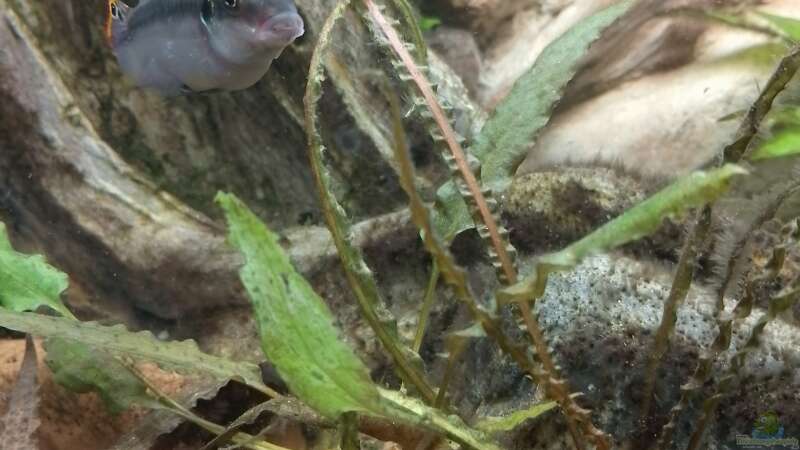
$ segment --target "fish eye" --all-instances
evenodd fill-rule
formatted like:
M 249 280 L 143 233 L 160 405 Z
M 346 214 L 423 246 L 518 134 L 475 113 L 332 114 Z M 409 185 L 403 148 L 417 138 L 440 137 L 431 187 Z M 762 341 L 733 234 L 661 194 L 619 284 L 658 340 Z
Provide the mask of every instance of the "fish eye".
M 225 5 L 230 8 L 233 9 L 237 8 L 239 3 L 238 0 L 224 0 Z
M 122 21 L 124 21 L 124 17 L 121 10 L 120 9 L 117 5 L 115 1 L 110 3 L 110 8 L 111 16 L 116 19 Z

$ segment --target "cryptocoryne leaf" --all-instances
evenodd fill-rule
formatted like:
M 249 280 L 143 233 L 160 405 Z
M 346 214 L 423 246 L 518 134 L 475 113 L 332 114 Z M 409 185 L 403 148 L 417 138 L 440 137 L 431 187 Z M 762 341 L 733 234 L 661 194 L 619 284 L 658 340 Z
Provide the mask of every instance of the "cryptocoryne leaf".
M 481 177 L 483 185 L 496 193 L 504 191 L 508 185 L 515 170 L 539 133 L 548 122 L 554 106 L 562 95 L 564 88 L 574 75 L 581 59 L 589 47 L 609 25 L 626 12 L 635 2 L 631 0 L 626 0 L 605 9 L 581 21 L 545 48 L 531 69 L 518 80 L 511 91 L 482 129 L 472 150 L 472 154 L 482 162 Z M 437 214 L 444 217 L 435 219 L 441 236 L 453 236 L 473 226 L 467 208 L 458 192 L 452 182 L 448 182 L 437 191 Z
M 325 148 L 318 126 L 318 106 L 322 93 L 322 83 L 325 77 L 322 61 L 325 54 L 329 51 L 332 33 L 335 25 L 349 6 L 349 0 L 341 0 L 331 13 L 320 31 L 316 46 L 312 55 L 304 102 L 304 109 L 310 164 L 319 195 L 323 216 L 331 234 L 348 281 L 359 305 L 362 315 L 375 333 L 378 339 L 392 357 L 397 373 L 409 386 L 413 386 L 427 401 L 433 401 L 435 394 L 425 379 L 421 369 L 422 363 L 418 355 L 400 341 L 394 318 L 384 302 L 372 273 L 366 263 L 360 250 L 350 241 L 351 225 L 346 213 L 335 197 L 332 181 L 324 163 Z
M 217 200 L 225 212 L 229 225 L 229 240 L 244 255 L 246 263 L 239 273 L 253 303 L 262 338 L 262 348 L 290 388 L 300 399 L 327 417 L 335 418 L 344 413 L 353 411 L 424 426 L 441 432 L 461 443 L 477 449 L 490 450 L 497 448 L 482 434 L 459 421 L 402 394 L 378 389 L 372 382 L 365 366 L 340 339 L 327 306 L 300 274 L 295 271 L 273 233 L 234 196 L 219 193 Z
M 544 289 L 548 273 L 559 270 L 569 270 L 581 262 L 585 257 L 612 249 L 655 232 L 661 225 L 664 219 L 681 215 L 690 209 L 712 202 L 726 190 L 732 177 L 748 173 L 738 165 L 728 164 L 723 167 L 706 172 L 698 171 L 681 178 L 672 184 L 563 250 L 545 255 L 540 258 L 533 274 L 521 282 L 502 291 L 499 297 L 505 300 L 522 300 L 540 297 Z
M 454 440 L 477 450 L 499 450 L 500 448 L 495 444 L 482 432 L 471 428 L 467 425 L 456 415 L 448 415 L 437 409 L 425 405 L 421 401 L 404 396 L 398 392 L 381 389 L 380 392 L 387 415 L 409 423 L 413 423 L 442 432 Z
M 757 12 L 756 14 L 768 22 L 790 39 L 795 42 L 800 42 L 800 20 L 793 18 L 784 16 L 780 16 L 762 12 Z
M 589 47 L 609 25 L 630 9 L 635 2 L 628 0 L 609 7 L 581 21 L 544 49 L 532 68 L 518 80 L 504 102 L 500 104 L 479 135 L 474 150 L 474 155 L 484 163 L 481 171 L 483 184 L 498 192 L 503 191 L 510 181 L 511 175 L 535 138 L 548 121 L 554 105 L 560 98 L 564 88 L 574 75 L 580 61 Z
M 252 363 L 233 361 L 202 352 L 193 341 L 160 341 L 148 332 L 133 333 L 120 326 L 109 327 L 90 322 L 81 322 L 73 320 L 30 313 L 20 313 L 0 308 L 0 327 L 48 338 L 61 338 L 74 342 L 80 342 L 90 347 L 102 350 L 113 356 L 129 357 L 135 360 L 144 360 L 188 374 L 204 374 L 212 378 L 224 380 L 236 379 L 271 396 L 274 392 L 263 384 L 259 367 Z
M 529 419 L 534 419 L 551 410 L 558 406 L 557 402 L 553 401 L 548 401 L 533 405 L 529 408 L 522 410 L 516 411 L 505 416 L 499 417 L 486 417 L 481 419 L 476 425 L 477 428 L 489 433 L 511 431 Z
M 10 244 L 4 223 L 0 222 L 0 306 L 16 311 L 32 311 L 37 309 L 41 306 L 46 306 L 55 310 L 67 317 L 73 317 L 70 311 L 65 307 L 60 298 L 61 293 L 68 287 L 68 279 L 66 275 L 46 263 L 43 257 L 39 255 L 26 255 L 15 251 Z
M 67 340 L 62 338 L 53 338 L 45 340 L 45 347 L 48 353 L 47 362 L 53 372 L 54 380 L 71 391 L 81 393 L 93 391 L 98 393 L 112 413 L 117 414 L 126 410 L 135 405 L 156 409 L 160 407 L 158 401 L 148 394 L 146 385 L 115 358 L 104 352 L 90 347 L 80 342 Z
M 379 396 L 366 367 L 340 339 L 339 333 L 333 324 L 333 317 L 326 305 L 304 278 L 294 268 L 272 232 L 233 195 L 218 194 L 217 201 L 224 211 L 228 222 L 230 243 L 242 253 L 246 262 L 240 271 L 240 276 L 253 304 L 261 335 L 262 349 L 294 393 L 302 400 L 325 416 L 333 418 L 350 411 L 380 411 Z

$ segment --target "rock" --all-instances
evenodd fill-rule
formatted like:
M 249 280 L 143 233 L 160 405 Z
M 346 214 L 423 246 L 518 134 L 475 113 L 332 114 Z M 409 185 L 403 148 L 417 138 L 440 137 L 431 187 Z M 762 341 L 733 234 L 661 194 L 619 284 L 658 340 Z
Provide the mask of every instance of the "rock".
M 443 18 L 446 24 L 451 24 L 468 29 L 475 33 L 484 48 L 495 38 L 498 32 L 502 33 L 506 22 L 510 21 L 518 12 L 535 7 L 529 2 L 521 2 L 501 0 L 441 0 L 420 2 L 420 8 L 427 13 L 437 17 Z
M 671 281 L 670 273 L 658 265 L 616 256 L 599 256 L 587 260 L 573 271 L 551 277 L 545 296 L 535 304 L 539 320 L 574 391 L 581 391 L 586 395 L 584 403 L 595 410 L 593 415 L 599 426 L 614 435 L 618 446 L 633 442 L 633 448 L 639 448 L 649 442 L 647 432 L 659 432 L 658 426 L 650 430 L 641 430 L 639 421 L 643 368 Z M 766 327 L 760 348 L 748 357 L 734 391 L 725 398 L 703 448 L 729 448 L 732 444 L 736 433 L 748 434 L 760 408 L 778 408 L 788 436 L 797 436 L 800 432 L 798 424 L 800 373 L 795 363 L 800 355 L 800 328 L 777 319 Z M 679 312 L 677 325 L 670 349 L 662 362 L 658 380 L 655 410 L 659 422 L 678 400 L 680 386 L 694 369 L 698 355 L 718 333 L 714 316 L 715 295 L 701 284 L 695 286 Z M 756 321 L 766 311 L 758 309 L 744 321 L 736 322 L 732 348 L 719 359 L 714 369 L 714 380 L 718 381 L 726 367 L 728 358 L 743 345 Z M 747 383 L 762 383 L 777 400 L 774 404 L 754 399 Z M 681 419 L 688 426 L 679 430 L 690 430 L 696 425 L 699 409 L 691 408 Z M 688 434 L 684 431 L 676 435 L 677 448 L 684 447 Z M 731 310 L 734 300 L 728 299 L 727 310 Z M 533 448 L 559 448 L 553 445 Z M 708 397 L 709 391 L 703 390 L 702 396 Z
M 513 242 L 518 249 L 530 252 L 542 252 L 559 248 L 582 237 L 645 198 L 644 190 L 639 181 L 621 172 L 600 167 L 590 168 L 571 167 L 533 173 L 516 178 L 503 197 L 503 214 Z
M 760 34 L 703 22 L 699 24 L 683 17 L 649 20 L 639 17 L 641 26 L 629 26 L 624 18 L 596 43 L 566 94 L 564 100 L 518 170 L 522 174 L 558 165 L 611 164 L 650 179 L 671 178 L 702 166 L 716 156 L 729 141 L 739 124 L 740 113 L 748 108 L 786 50 L 785 46 Z M 791 16 L 800 16 L 800 12 L 792 2 L 773 0 L 761 7 L 766 11 Z

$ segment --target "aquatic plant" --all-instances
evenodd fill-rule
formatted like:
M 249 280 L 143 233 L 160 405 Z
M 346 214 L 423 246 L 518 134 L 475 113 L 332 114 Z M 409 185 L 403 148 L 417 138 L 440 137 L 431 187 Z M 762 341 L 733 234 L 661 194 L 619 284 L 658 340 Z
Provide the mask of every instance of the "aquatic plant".
M 357 448 L 357 432 L 408 425 L 422 434 L 431 432 L 471 449 L 500 449 L 496 435 L 557 407 L 564 417 L 575 448 L 611 449 L 615 438 L 594 424 L 598 421 L 571 389 L 532 307 L 545 293 L 550 275 L 571 270 L 593 254 L 607 252 L 656 232 L 665 219 L 679 220 L 693 215 L 645 373 L 642 415 L 648 420 L 660 356 L 666 352 L 681 303 L 688 294 L 703 243 L 712 238 L 710 218 L 716 200 L 725 194 L 732 181 L 747 175 L 743 160 L 780 157 L 799 152 L 795 136 L 782 133 L 759 147 L 753 141 L 774 100 L 800 68 L 800 49 L 795 48 L 786 56 L 743 121 L 735 141 L 727 147 L 718 167 L 686 175 L 564 249 L 538 256 L 528 273 L 519 273 L 514 249 L 498 217 L 494 196 L 503 192 L 527 147 L 545 125 L 587 48 L 635 4 L 627 0 L 593 15 L 552 43 L 476 136 L 459 136 L 427 70 L 425 45 L 410 5 L 404 0 L 381 5 L 373 0 L 341 0 L 320 30 L 310 67 L 303 103 L 309 157 L 325 220 L 359 310 L 388 354 L 404 390 L 390 390 L 372 381 L 365 365 L 343 341 L 326 304 L 290 262 L 277 237 L 239 198 L 222 192 L 216 197 L 228 223 L 228 241 L 245 259 L 239 275 L 251 301 L 260 334 L 263 353 L 286 382 L 292 395 L 284 395 L 264 384 L 257 365 L 203 353 L 193 342 L 163 342 L 148 333 L 132 333 L 119 326 L 77 321 L 58 298 L 67 285 L 65 275 L 39 258 L 16 253 L 0 226 L 0 327 L 44 337 L 50 366 L 59 382 L 77 391 L 96 390 L 117 411 L 134 405 L 171 412 L 217 435 L 211 445 L 229 442 L 252 449 L 281 448 L 237 429 L 263 411 L 279 411 L 338 432 L 342 448 Z M 353 241 L 348 215 L 338 201 L 326 163 L 325 140 L 319 128 L 318 107 L 325 76 L 325 57 L 340 19 L 351 10 L 360 15 L 389 59 L 387 82 L 381 87 L 392 112 L 392 149 L 400 183 L 407 196 L 412 220 L 435 264 L 431 279 L 441 276 L 469 312 L 475 325 L 448 335 L 448 363 L 439 386 L 431 382 L 419 355 L 419 338 L 412 346 L 403 341 L 365 258 Z M 742 282 L 744 294 L 730 316 L 719 306 L 720 334 L 699 363 L 661 435 L 660 447 L 668 446 L 678 416 L 686 410 L 689 400 L 711 376 L 710 364 L 729 346 L 734 319 L 744 319 L 752 310 L 758 285 L 781 277 L 785 286 L 767 295 L 768 311 L 754 328 L 746 345 L 739 348 L 708 399 L 689 445 L 698 448 L 716 407 L 737 376 L 745 355 L 755 346 L 764 327 L 799 298 L 793 263 L 797 244 L 796 222 L 782 226 L 760 255 L 751 254 L 751 268 Z M 469 421 L 454 414 L 446 393 L 465 342 L 487 337 L 536 382 L 547 398 L 544 402 L 502 417 Z M 226 427 L 205 420 L 149 382 L 135 364 L 140 361 L 150 361 L 170 369 L 212 380 L 214 387 L 233 379 L 271 398 Z M 415 186 L 416 176 L 403 125 L 401 97 L 411 104 L 454 175 L 440 190 L 432 209 Z M 447 246 L 458 234 L 475 227 L 497 274 L 498 288 L 488 303 L 478 297 Z M 510 311 L 527 336 L 518 338 L 501 317 Z M 33 313 L 44 306 L 61 317 Z M 784 194 L 797 191 L 793 185 Z

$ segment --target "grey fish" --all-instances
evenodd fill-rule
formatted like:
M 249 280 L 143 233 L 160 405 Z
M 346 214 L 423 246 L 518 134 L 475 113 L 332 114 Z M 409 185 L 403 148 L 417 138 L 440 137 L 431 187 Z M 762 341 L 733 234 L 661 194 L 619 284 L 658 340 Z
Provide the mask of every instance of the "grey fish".
M 108 0 L 108 14 L 106 36 L 122 70 L 139 86 L 155 90 L 164 95 L 178 95 L 183 93 L 216 90 L 238 90 L 250 87 L 263 77 L 272 63 L 288 45 L 304 33 L 304 26 L 293 0 L 140 0 L 136 6 L 130 6 L 120 0 Z

